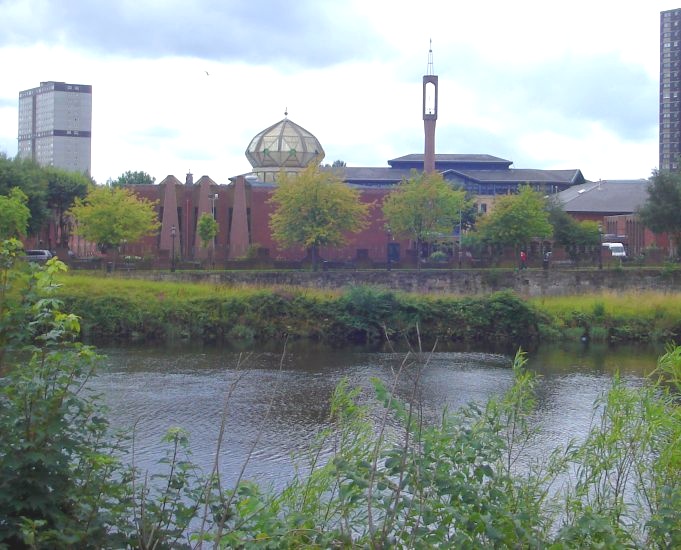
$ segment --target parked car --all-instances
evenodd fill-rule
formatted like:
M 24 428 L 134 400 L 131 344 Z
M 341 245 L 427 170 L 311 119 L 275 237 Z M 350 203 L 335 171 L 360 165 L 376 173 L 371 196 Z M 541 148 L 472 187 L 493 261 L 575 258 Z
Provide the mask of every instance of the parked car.
M 25 261 L 43 263 L 47 261 L 53 257 L 52 253 L 48 250 L 42 250 L 37 249 L 33 250 L 25 250 L 23 258 Z

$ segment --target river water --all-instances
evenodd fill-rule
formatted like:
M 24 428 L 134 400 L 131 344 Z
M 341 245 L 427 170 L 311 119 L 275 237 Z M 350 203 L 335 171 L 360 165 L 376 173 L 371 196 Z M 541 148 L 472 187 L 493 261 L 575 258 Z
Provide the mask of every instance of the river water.
M 158 461 L 163 455 L 162 435 L 171 427 L 181 426 L 190 433 L 192 460 L 208 471 L 213 463 L 221 418 L 226 409 L 226 429 L 219 460 L 225 481 L 233 481 L 250 454 L 244 477 L 279 487 L 294 474 L 294 454 L 304 451 L 327 424 L 330 396 L 342 378 L 363 389 L 361 400 L 371 400 L 371 378 L 376 377 L 390 385 L 406 356 L 405 352 L 353 349 L 337 350 L 306 344 L 289 345 L 284 355 L 281 350 L 245 352 L 215 348 L 159 347 L 100 348 L 107 357 L 104 368 L 92 384 L 110 408 L 110 419 L 114 428 L 135 428 L 135 465 L 153 472 L 159 470 Z M 607 389 L 617 370 L 628 383 L 639 384 L 653 368 L 660 350 L 576 345 L 571 347 L 544 347 L 529 355 L 528 367 L 541 374 L 537 395 L 539 401 L 535 418 L 541 433 L 535 452 L 542 453 L 585 433 L 592 418 L 594 400 Z M 511 355 L 460 351 L 438 351 L 431 355 L 426 366 L 419 369 L 418 395 L 426 417 L 436 418 L 446 406 L 450 411 L 472 401 L 483 404 L 489 397 L 503 393 L 512 382 Z M 397 394 L 404 398 L 414 394 L 413 365 L 397 384 Z

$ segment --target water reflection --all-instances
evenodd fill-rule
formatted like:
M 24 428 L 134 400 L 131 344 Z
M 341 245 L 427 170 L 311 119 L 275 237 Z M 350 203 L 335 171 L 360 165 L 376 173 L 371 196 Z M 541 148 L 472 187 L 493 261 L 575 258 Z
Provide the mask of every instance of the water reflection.
M 292 455 L 306 447 L 327 424 L 331 396 L 338 382 L 345 376 L 352 386 L 364 388 L 363 399 L 372 396 L 371 379 L 375 376 L 389 385 L 406 357 L 403 352 L 353 350 L 331 350 L 320 346 L 293 345 L 284 356 L 276 350 L 246 354 L 219 348 L 119 348 L 101 349 L 107 357 L 106 367 L 93 384 L 105 397 L 114 427 L 127 428 L 135 426 L 136 465 L 153 470 L 162 453 L 161 437 L 170 426 L 181 426 L 190 432 L 194 460 L 207 470 L 212 465 L 223 407 L 231 385 L 237 385 L 227 404 L 226 429 L 220 459 L 221 471 L 229 481 L 235 479 L 261 429 L 260 441 L 246 471 L 246 477 L 279 484 L 294 472 Z M 606 389 L 617 367 L 631 383 L 638 383 L 655 365 L 655 350 L 622 349 L 615 352 L 593 347 L 587 350 L 559 348 L 540 349 L 530 357 L 529 365 L 543 376 L 538 388 L 537 421 L 542 431 L 541 446 L 551 448 L 583 433 L 590 424 L 593 400 Z M 491 396 L 503 393 L 512 382 L 510 355 L 447 351 L 433 354 L 426 368 L 419 372 L 418 391 L 426 416 L 436 418 L 444 407 L 455 409 L 471 401 L 483 403 Z M 404 400 L 414 395 L 416 370 L 413 366 L 408 368 L 397 387 L 397 392 Z

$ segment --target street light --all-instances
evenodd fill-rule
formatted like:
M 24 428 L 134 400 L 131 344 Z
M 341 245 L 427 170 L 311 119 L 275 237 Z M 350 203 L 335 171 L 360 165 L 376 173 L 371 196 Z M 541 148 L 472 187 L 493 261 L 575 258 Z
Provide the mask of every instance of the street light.
M 176 229 L 175 225 L 172 225 L 171 228 L 172 247 L 171 266 L 171 272 L 175 272 L 175 247 Z
M 209 196 L 212 202 L 212 215 L 214 220 L 216 219 L 215 210 L 215 202 L 218 197 L 219 197 L 218 193 L 215 193 Z M 215 234 L 212 240 L 212 259 L 213 267 L 214 269 L 215 255 L 215 246 L 216 236 Z

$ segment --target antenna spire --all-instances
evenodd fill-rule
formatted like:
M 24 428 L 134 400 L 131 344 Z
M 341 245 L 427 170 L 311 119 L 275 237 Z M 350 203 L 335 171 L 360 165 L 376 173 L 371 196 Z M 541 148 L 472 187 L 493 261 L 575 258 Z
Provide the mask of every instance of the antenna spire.
M 428 56 L 428 61 L 426 74 L 429 75 L 434 75 L 433 60 L 432 43 L 432 39 L 430 39 L 429 51 Z
M 289 108 L 285 107 L 285 113 L 284 111 L 285 119 L 288 115 L 288 109 Z

